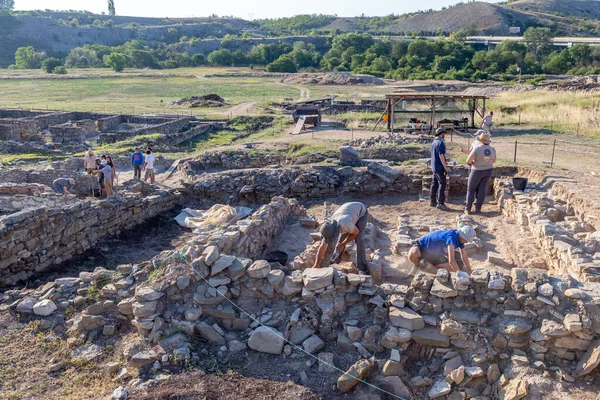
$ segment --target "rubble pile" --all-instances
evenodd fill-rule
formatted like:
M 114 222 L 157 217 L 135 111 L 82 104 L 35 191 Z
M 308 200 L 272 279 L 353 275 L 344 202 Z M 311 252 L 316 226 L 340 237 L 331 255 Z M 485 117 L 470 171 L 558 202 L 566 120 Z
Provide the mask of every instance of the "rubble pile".
M 191 108 L 202 107 L 220 107 L 225 105 L 225 100 L 217 94 L 207 94 L 209 95 L 197 96 L 193 96 L 189 98 L 184 98 L 177 101 L 171 102 L 171 105 L 175 105 L 186 106 Z
M 323 373 L 337 373 L 333 367 L 348 371 L 338 375 L 337 389 L 344 393 L 360 385 L 356 378 L 365 379 L 405 398 L 435 398 L 454 393 L 471 398 L 482 396 L 516 399 L 528 395 L 528 379 L 544 374 L 571 382 L 592 372 L 600 363 L 598 284 L 548 276 L 546 271 L 515 268 L 508 275 L 499 270 L 476 269 L 471 276 L 442 270 L 434 277 L 418 272 L 409 287 L 386 283 L 375 285 L 371 277 L 349 272 L 341 264 L 324 268 L 287 271 L 278 264 L 221 253 L 215 245 L 195 245 L 165 252 L 150 261 L 135 265 L 122 265 L 112 272 L 99 267 L 93 272 L 81 272 L 78 277 L 58 279 L 36 289 L 13 290 L 4 292 L 2 308 L 39 317 L 41 330 L 66 336 L 74 359 L 103 360 L 103 371 L 121 384 L 135 386 L 143 384 L 142 380 L 133 380 L 134 370 L 150 371 L 150 378 L 159 371 L 196 362 L 206 357 L 259 352 L 274 358 L 310 360 L 309 354 L 316 354 L 321 361 L 313 366 Z M 105 338 L 126 337 L 129 342 L 108 360 L 101 344 Z M 202 351 L 192 344 L 199 337 L 208 347 Z M 49 370 L 60 371 L 66 365 L 49 365 Z M 281 301 L 288 306 L 272 308 Z

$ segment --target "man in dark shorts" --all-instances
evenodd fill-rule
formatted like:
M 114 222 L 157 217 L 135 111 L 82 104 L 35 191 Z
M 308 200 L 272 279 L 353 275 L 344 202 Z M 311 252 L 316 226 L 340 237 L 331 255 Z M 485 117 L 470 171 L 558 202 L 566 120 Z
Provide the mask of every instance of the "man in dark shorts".
M 323 266 L 323 262 L 327 260 L 326 254 L 333 253 L 329 262 L 334 263 L 338 263 L 341 259 L 347 244 L 353 240 L 355 241 L 357 250 L 357 266 L 361 274 L 368 274 L 368 265 L 363 239 L 364 234 L 366 230 L 368 219 L 368 212 L 367 207 L 362 203 L 356 202 L 344 203 L 335 213 L 331 218 L 323 223 L 320 228 L 320 232 L 323 239 L 317 253 L 315 262 L 312 268 L 318 268 Z
M 408 258 L 418 269 L 421 259 L 430 263 L 437 269 L 445 269 L 451 272 L 456 272 L 461 271 L 455 257 L 455 250 L 458 248 L 467 273 L 471 273 L 470 265 L 464 244 L 472 242 L 476 235 L 474 229 L 470 226 L 463 226 L 456 230 L 438 230 L 422 237 L 416 241 L 409 251 Z

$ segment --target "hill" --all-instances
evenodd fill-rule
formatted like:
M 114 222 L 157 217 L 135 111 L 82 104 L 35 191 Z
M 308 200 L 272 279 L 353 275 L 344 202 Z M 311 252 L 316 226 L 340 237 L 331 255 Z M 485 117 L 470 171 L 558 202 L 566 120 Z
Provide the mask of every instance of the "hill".
M 14 63 L 14 54 L 18 47 L 30 46 L 49 55 L 63 58 L 74 48 L 89 44 L 116 46 L 135 40 L 152 48 L 190 49 L 190 54 L 225 47 L 223 43 L 228 42 L 231 50 L 244 49 L 266 37 L 273 38 L 307 36 L 327 36 L 333 32 L 347 32 L 368 33 L 374 35 L 420 36 L 447 35 L 462 30 L 479 35 L 507 35 L 511 26 L 521 27 L 522 32 L 531 26 L 548 26 L 557 36 L 600 36 L 600 0 L 518 0 L 502 4 L 479 2 L 460 3 L 442 10 L 380 17 L 339 17 L 327 15 L 304 15 L 273 20 L 263 20 L 249 21 L 231 18 L 151 18 L 97 15 L 83 12 L 17 12 L 12 15 L 0 14 L 0 67 Z

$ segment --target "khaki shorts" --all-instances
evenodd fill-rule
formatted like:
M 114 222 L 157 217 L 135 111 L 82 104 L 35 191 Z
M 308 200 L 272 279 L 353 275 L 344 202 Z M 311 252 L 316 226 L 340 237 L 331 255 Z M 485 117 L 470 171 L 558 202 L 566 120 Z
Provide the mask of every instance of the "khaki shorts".
M 105 185 L 105 191 L 106 189 L 107 196 L 111 196 L 113 194 L 113 190 L 112 181 L 111 183 L 110 179 L 106 179 L 104 183 Z
M 145 179 L 151 178 L 154 177 L 154 169 L 146 169 L 145 172 Z
M 95 168 L 86 168 L 87 173 L 90 174 L 97 169 Z

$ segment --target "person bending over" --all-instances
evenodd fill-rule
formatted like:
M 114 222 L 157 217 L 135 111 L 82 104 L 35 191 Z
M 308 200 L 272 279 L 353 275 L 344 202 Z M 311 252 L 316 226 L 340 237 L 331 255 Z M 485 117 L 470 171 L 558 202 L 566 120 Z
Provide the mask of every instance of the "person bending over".
M 467 254 L 463 244 L 472 242 L 476 235 L 474 229 L 470 226 L 463 226 L 456 230 L 440 230 L 432 232 L 422 237 L 416 241 L 410 249 L 408 255 L 409 260 L 418 268 L 421 260 L 424 260 L 430 263 L 437 269 L 445 269 L 451 272 L 458 272 L 460 269 L 455 257 L 455 250 L 458 248 L 467 273 L 471 274 L 471 269 Z
M 323 262 L 328 251 L 335 249 L 330 262 L 335 263 L 340 262 L 347 244 L 354 239 L 357 247 L 357 268 L 363 273 L 368 273 L 368 269 L 363 238 L 367 226 L 368 216 L 368 211 L 366 206 L 359 202 L 350 202 L 344 204 L 335 212 L 331 218 L 323 223 L 320 228 L 320 232 L 323 239 L 319 247 L 313 268 L 319 268 Z M 334 243 L 337 243 L 334 248 Z

